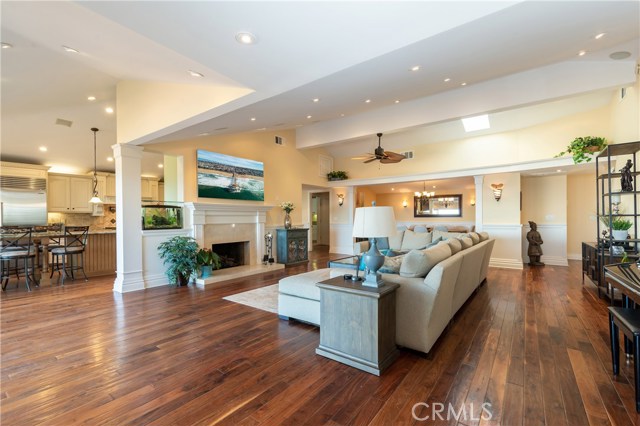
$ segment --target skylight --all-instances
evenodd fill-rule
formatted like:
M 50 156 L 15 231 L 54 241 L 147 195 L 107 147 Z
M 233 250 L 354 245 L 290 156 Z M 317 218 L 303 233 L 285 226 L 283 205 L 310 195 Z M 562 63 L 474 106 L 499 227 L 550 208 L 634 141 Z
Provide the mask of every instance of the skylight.
M 487 114 L 478 116 L 465 118 L 461 119 L 466 132 L 478 131 L 479 130 L 489 129 L 490 127 L 489 119 Z

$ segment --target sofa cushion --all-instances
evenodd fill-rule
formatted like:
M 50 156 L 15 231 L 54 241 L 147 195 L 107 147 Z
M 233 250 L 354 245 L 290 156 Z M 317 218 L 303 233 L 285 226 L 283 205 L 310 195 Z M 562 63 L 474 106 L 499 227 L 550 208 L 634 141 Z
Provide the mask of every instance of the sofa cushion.
M 435 246 L 425 250 L 412 250 L 404 256 L 400 269 L 400 275 L 404 277 L 425 277 L 434 266 L 441 261 L 451 256 L 451 250 L 448 244 L 441 242 Z
M 326 268 L 287 277 L 280 280 L 278 289 L 279 293 L 286 294 L 312 300 L 320 301 L 320 290 L 315 284 L 321 281 L 328 280 L 331 276 L 331 269 Z M 340 268 L 344 270 L 344 273 L 349 273 L 348 269 Z
M 473 242 L 471 238 L 469 237 L 464 236 L 462 237 L 458 237 L 458 239 L 461 243 L 462 247 L 462 250 L 464 250 L 473 246 Z
M 462 245 L 460 241 L 456 238 L 452 238 L 445 241 L 449 244 L 452 254 L 453 255 L 461 251 L 462 249 Z
M 405 232 L 406 231 L 402 230 L 395 233 L 397 234 L 388 238 L 389 246 L 388 248 L 395 250 L 401 250 L 402 246 L 403 237 Z
M 432 242 L 432 233 L 417 233 L 410 230 L 406 230 L 403 237 L 402 242 L 401 249 L 404 250 L 422 249 Z
M 482 232 L 478 233 L 481 242 L 489 239 L 489 234 L 486 232 Z
M 433 238 L 442 237 L 443 241 L 444 240 L 451 238 L 456 238 L 466 234 L 463 233 L 451 232 L 440 231 L 438 230 L 434 230 L 433 233 Z
M 474 245 L 478 244 L 480 242 L 480 238 L 478 234 L 474 232 L 471 232 L 466 235 L 471 238 Z

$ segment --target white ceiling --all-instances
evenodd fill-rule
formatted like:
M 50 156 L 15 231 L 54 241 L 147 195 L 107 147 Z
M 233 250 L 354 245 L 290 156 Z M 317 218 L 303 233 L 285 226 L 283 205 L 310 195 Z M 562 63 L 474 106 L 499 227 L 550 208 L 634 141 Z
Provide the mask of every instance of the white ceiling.
M 490 110 L 505 127 L 530 126 L 534 120 L 559 118 L 564 114 L 600 104 L 622 81 L 634 81 L 633 66 L 638 57 L 640 3 L 602 1 L 526 2 L 206 2 L 2 2 L 2 42 L 13 44 L 13 49 L 2 49 L 2 159 L 64 165 L 87 171 L 92 165 L 92 136 L 89 127 L 99 127 L 98 169 L 113 169 L 106 160 L 116 139 L 116 117 L 103 112 L 106 106 L 116 106 L 116 84 L 124 80 L 143 80 L 173 83 L 245 87 L 253 93 L 200 115 L 198 119 L 170 126 L 161 122 L 153 137 L 141 138 L 134 143 L 149 143 L 190 138 L 204 132 L 219 134 L 272 129 L 296 128 L 306 146 L 328 145 L 334 155 L 368 152 L 376 131 L 391 133 L 408 128 L 400 118 L 410 105 L 427 105 L 430 99 L 465 99 L 460 84 L 466 82 L 465 90 L 475 88 L 475 96 L 493 100 Z M 490 108 L 481 102 L 451 102 L 455 107 L 435 119 L 426 115 L 411 122 L 410 131 L 421 133 L 424 143 L 461 137 L 453 120 L 462 114 L 463 106 L 480 110 Z M 527 98 L 527 84 L 514 85 L 513 75 L 533 71 L 560 86 L 571 86 L 571 93 L 548 89 L 542 97 L 537 85 L 531 85 L 531 97 Z M 585 78 L 579 84 L 555 80 L 561 69 L 597 69 L 598 78 Z M 258 37 L 258 43 L 248 47 L 234 41 L 238 31 L 250 31 Z M 630 51 L 631 58 L 613 62 L 607 55 L 618 50 Z M 157 155 L 143 165 L 144 174 L 157 174 Z M 497 96 L 494 88 L 501 83 L 520 97 Z M 70 128 L 53 124 L 58 117 L 74 122 Z M 186 72 L 189 68 L 205 75 L 196 80 Z M 66 53 L 61 45 L 76 48 L 80 53 Z M 50 149 L 45 155 L 37 150 L 42 144 Z M 371 114 L 375 111 L 384 111 L 383 120 Z M 414 64 L 422 66 L 418 72 L 408 71 Z M 544 111 L 528 115 L 527 107 Z M 392 109 L 397 98 L 404 108 Z M 593 39 L 600 31 L 607 34 L 599 40 Z M 89 94 L 97 97 L 95 102 L 86 101 Z M 621 73 L 620 62 L 630 64 Z M 587 55 L 577 57 L 579 50 L 587 50 Z

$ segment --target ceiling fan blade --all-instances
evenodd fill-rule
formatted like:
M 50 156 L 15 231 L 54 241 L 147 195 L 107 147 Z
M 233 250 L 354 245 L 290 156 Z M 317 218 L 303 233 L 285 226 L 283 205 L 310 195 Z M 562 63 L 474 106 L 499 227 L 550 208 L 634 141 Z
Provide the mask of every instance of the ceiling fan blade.
M 401 160 L 406 158 L 403 154 L 399 154 L 394 152 L 389 151 L 385 151 L 385 156 L 389 159 L 391 159 L 397 161 L 401 161 Z
M 389 158 L 385 158 L 380 160 L 380 162 L 383 164 L 389 164 L 398 163 L 403 160 L 401 159 L 396 159 Z
M 367 164 L 374 161 L 379 160 L 376 158 L 372 158 L 363 162 L 365 163 L 363 164 Z
M 369 159 L 372 157 L 369 155 L 365 155 L 367 156 L 363 156 L 351 157 L 352 160 L 360 160 Z

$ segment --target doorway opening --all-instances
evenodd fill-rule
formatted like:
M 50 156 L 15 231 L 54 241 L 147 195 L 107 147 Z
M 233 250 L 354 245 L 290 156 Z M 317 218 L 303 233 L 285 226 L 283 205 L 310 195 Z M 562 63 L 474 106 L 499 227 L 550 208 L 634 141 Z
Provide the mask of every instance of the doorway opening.
M 323 192 L 319 193 L 313 193 L 311 196 L 311 206 L 310 210 L 311 216 L 311 230 L 312 244 L 314 248 L 318 246 L 329 246 L 330 242 L 330 234 L 329 217 L 330 211 L 329 192 Z

